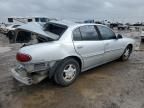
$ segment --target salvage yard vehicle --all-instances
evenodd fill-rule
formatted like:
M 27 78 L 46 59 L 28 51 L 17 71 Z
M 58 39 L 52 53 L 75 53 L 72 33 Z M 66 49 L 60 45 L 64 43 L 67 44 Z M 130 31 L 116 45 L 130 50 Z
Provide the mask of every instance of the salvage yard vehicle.
M 141 40 L 143 43 L 144 39 L 144 29 L 142 29 L 141 32 Z
M 38 33 L 39 31 L 42 36 L 42 33 L 44 33 L 42 29 L 40 32 L 40 29 L 44 24 L 35 22 L 30 22 L 30 23 L 22 25 L 18 27 L 13 30 L 12 30 L 7 33 L 7 37 L 9 38 L 9 42 L 12 43 L 28 43 L 32 41 L 33 41 L 33 35 L 38 35 Z M 36 34 L 34 33 L 36 30 Z M 32 28 L 32 32 L 31 30 Z
M 11 26 L 9 24 L 1 23 L 0 26 L 0 33 L 5 34 L 8 32 L 6 28 L 7 26 Z
M 17 27 L 21 25 L 16 25 L 15 23 L 14 25 L 10 25 L 1 27 L 1 29 L 2 29 L 4 34 L 6 34 L 10 31 L 14 31 L 16 28 Z
M 6 34 L 11 44 L 11 41 L 14 37 L 16 28 L 21 25 L 18 25 L 14 24 L 16 25 L 11 25 L 6 27 L 6 32 L 7 30 Z
M 39 29 L 35 27 L 25 26 L 17 28 L 21 29 L 26 30 L 39 34 L 34 38 L 38 40 L 32 45 L 26 45 L 17 52 L 16 58 L 18 62 L 18 66 L 17 66 L 11 70 L 13 77 L 24 84 L 29 85 L 38 83 L 47 77 L 54 80 L 57 84 L 63 86 L 67 86 L 73 83 L 76 79 L 80 73 L 98 66 L 112 61 L 120 58 L 123 62 L 124 61 L 128 60 L 134 48 L 134 40 L 129 38 L 123 38 L 120 34 L 116 35 L 111 29 L 103 25 L 97 24 L 82 24 L 74 23 L 66 21 L 51 21 L 43 26 L 39 26 Z
M 118 30 L 125 30 L 129 28 L 127 25 L 123 24 L 118 24 L 118 28 L 117 26 Z
M 16 27 L 21 26 L 19 25 L 13 24 L 15 25 L 13 25 L 5 24 L 4 23 L 0 25 L 0 33 L 1 33 L 7 36 L 10 41 L 11 44 L 11 40 L 13 39 L 15 33 Z

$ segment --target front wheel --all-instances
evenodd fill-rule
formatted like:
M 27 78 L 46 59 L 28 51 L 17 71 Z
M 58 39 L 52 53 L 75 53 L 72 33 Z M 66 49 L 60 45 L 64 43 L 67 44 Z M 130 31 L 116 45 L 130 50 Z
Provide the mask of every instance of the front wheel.
M 121 57 L 122 62 L 123 61 L 127 61 L 129 58 L 132 52 L 132 48 L 129 44 L 129 46 L 127 46 L 122 56 Z
M 79 74 L 80 72 L 80 65 L 79 64 L 75 59 L 69 58 L 70 59 L 66 59 L 62 61 L 62 62 L 58 67 L 54 76 L 54 79 L 57 84 L 63 86 L 68 86 L 73 83 Z

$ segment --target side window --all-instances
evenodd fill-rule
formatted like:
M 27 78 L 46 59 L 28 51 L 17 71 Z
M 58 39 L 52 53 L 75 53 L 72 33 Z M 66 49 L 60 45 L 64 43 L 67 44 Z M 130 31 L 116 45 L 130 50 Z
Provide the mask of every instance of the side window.
M 82 37 L 83 40 L 99 40 L 98 34 L 94 26 L 90 25 L 86 25 L 88 26 L 84 26 L 80 27 L 80 30 Z
M 73 39 L 74 41 L 78 41 L 82 40 L 81 35 L 79 28 L 77 28 L 77 29 L 73 31 Z
M 116 36 L 114 32 L 110 29 L 104 26 L 99 25 L 97 26 L 101 34 L 103 39 L 106 40 L 112 39 L 116 39 Z

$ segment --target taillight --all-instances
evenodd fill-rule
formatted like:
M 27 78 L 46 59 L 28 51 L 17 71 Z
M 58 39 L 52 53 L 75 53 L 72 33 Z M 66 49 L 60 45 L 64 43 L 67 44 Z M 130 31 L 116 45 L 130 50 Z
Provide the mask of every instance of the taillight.
M 27 62 L 32 60 L 30 59 L 32 59 L 30 55 L 21 53 L 17 53 L 16 58 L 18 61 L 23 62 Z

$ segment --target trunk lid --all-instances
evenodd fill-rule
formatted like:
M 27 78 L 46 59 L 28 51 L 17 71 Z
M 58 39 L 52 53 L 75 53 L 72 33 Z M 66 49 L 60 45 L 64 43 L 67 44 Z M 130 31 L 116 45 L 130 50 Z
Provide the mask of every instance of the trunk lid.
M 25 24 L 21 26 L 17 27 L 16 31 L 17 30 L 21 30 L 31 32 L 42 36 L 50 38 L 54 40 L 58 39 L 60 37 L 58 35 L 51 33 L 47 31 L 44 31 L 44 24 L 37 23 L 35 22 L 30 22 L 32 23 Z

